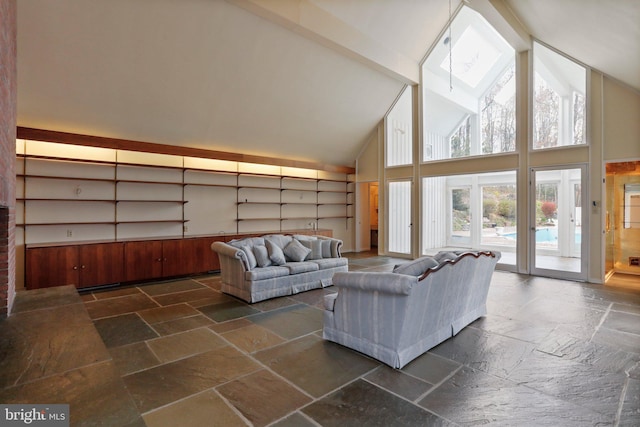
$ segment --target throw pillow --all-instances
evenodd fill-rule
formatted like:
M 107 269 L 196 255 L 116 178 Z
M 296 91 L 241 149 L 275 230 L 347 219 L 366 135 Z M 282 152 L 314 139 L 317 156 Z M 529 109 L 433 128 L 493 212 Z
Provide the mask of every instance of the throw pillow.
M 323 258 L 322 245 L 322 241 L 318 240 L 302 240 L 301 243 L 307 248 L 311 250 L 311 251 L 304 260 L 310 260 L 321 259 Z
M 284 248 L 284 252 L 285 256 L 289 258 L 292 261 L 296 262 L 300 262 L 305 261 L 306 256 L 312 251 L 301 244 L 300 241 L 294 239 Z
M 402 274 L 414 276 L 421 276 L 426 270 L 430 268 L 435 267 L 440 263 L 432 257 L 427 256 L 402 264 L 401 264 L 394 268 L 393 272 L 398 274 Z
M 286 263 L 285 256 L 282 249 L 276 244 L 270 240 L 266 240 L 266 246 L 269 256 L 269 257 L 273 264 L 278 265 L 282 265 Z
M 271 265 L 272 263 L 268 253 L 267 247 L 262 245 L 258 245 L 253 247 L 253 252 L 259 267 L 266 267 Z
M 249 270 L 254 269 L 257 265 L 257 261 L 250 246 L 243 246 L 240 248 L 245 254 L 247 259 Z

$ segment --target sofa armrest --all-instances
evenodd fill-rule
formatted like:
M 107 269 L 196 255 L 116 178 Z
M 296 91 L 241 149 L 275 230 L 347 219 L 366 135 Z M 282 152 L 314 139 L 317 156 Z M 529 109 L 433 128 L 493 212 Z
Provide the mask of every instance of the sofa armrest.
M 339 272 L 334 274 L 333 279 L 333 285 L 339 288 L 343 287 L 346 288 L 355 289 L 366 292 L 378 292 L 401 295 L 409 295 L 412 288 L 417 282 L 417 277 L 406 275 L 387 272 Z
M 224 257 L 229 258 L 232 260 L 237 260 L 242 266 L 243 270 L 249 270 L 249 264 L 244 251 L 240 249 L 223 242 L 216 241 L 211 244 L 211 249 L 217 253 L 222 263 Z
M 216 241 L 211 244 L 211 249 L 220 255 L 238 259 L 242 260 L 244 255 L 242 250 L 233 246 L 227 244 L 223 242 Z
M 335 303 L 338 296 L 337 292 L 329 294 L 328 294 L 324 296 L 323 303 L 324 309 L 328 311 L 334 311 Z
M 342 257 L 341 253 L 341 249 L 343 244 L 342 240 L 336 238 L 319 235 L 315 236 L 320 240 L 328 240 L 332 242 L 331 247 L 332 257 L 337 258 L 338 258 Z

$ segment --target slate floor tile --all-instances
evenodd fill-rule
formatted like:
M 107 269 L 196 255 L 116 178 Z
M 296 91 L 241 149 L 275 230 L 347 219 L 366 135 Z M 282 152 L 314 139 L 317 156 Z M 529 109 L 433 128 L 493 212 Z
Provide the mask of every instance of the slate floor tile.
M 255 358 L 277 373 L 290 381 L 313 396 L 319 397 L 347 383 L 377 367 L 380 363 L 337 344 L 325 341 L 315 335 L 309 335 L 301 338 L 254 354 Z
M 247 304 L 239 301 L 232 300 L 232 301 L 225 302 L 218 304 L 202 306 L 197 308 L 204 315 L 217 322 L 222 322 L 255 314 L 256 313 L 261 313 Z
M 312 399 L 295 388 L 285 381 L 266 370 L 261 370 L 225 384 L 217 388 L 220 394 L 225 397 L 227 401 L 235 407 L 255 426 L 264 426 L 294 411 L 299 407 L 309 403 Z
M 205 288 L 205 286 L 190 279 L 186 279 L 182 280 L 177 280 L 144 285 L 139 287 L 141 291 L 150 296 L 156 296 L 183 291 L 185 291 Z
M 271 347 L 284 342 L 285 340 L 267 329 L 251 323 L 250 325 L 224 333 L 222 336 L 229 341 L 247 353 L 251 353 Z
M 615 419 L 626 376 L 624 373 L 605 372 L 594 369 L 590 366 L 569 360 L 564 360 L 555 356 L 539 352 L 534 352 L 512 371 L 508 379 L 544 393 L 603 414 L 609 419 Z
M 406 374 L 400 370 L 393 369 L 385 365 L 382 365 L 375 370 L 364 377 L 368 381 L 373 383 L 382 388 L 392 392 L 408 400 L 413 401 L 424 394 L 434 386 L 426 381 L 420 380 L 412 376 Z
M 70 405 L 70 420 L 72 426 L 117 426 L 140 425 L 140 415 L 126 390 L 115 366 L 110 360 L 57 374 L 53 376 L 26 383 L 0 391 L 0 400 L 3 404 L 18 403 L 23 404 L 62 403 Z
M 600 327 L 593 337 L 593 342 L 599 343 L 625 351 L 640 354 L 640 335 L 623 332 L 616 330 Z
M 136 287 L 130 287 L 124 287 L 113 289 L 101 291 L 97 291 L 92 293 L 97 301 L 98 300 L 138 294 L 142 292 Z
M 196 301 L 208 298 L 214 298 L 220 296 L 221 294 L 209 288 L 205 287 L 204 288 L 161 295 L 152 297 L 157 303 L 163 306 Z
M 136 312 L 142 310 L 158 307 L 158 304 L 142 293 L 119 297 L 93 301 L 85 303 L 85 306 L 91 318 L 94 319 Z
M 95 326 L 103 341 L 107 347 L 117 347 L 138 342 L 157 337 L 159 335 L 154 331 L 135 313 L 105 318 L 94 321 Z
M 317 424 L 304 415 L 298 412 L 296 412 L 277 422 L 271 425 L 274 427 L 317 427 Z
M 123 377 L 124 382 L 139 410 L 144 413 L 227 382 L 233 379 L 260 369 L 259 365 L 246 356 L 228 346 L 215 349 L 214 350 L 131 374 Z
M 446 426 L 454 424 L 443 419 L 371 384 L 362 380 L 357 380 L 325 397 L 302 409 L 302 412 L 312 418 L 321 425 L 329 427 L 334 426 L 338 427 L 351 426 L 396 426 L 400 427 L 419 426 Z
M 83 301 L 76 290 L 75 286 L 70 285 L 68 286 L 61 286 L 48 288 L 36 289 L 25 292 L 18 292 L 11 310 L 12 315 L 23 312 L 56 307 L 72 304 L 79 304 Z
M 450 359 L 444 358 L 431 353 L 432 352 L 427 352 L 412 361 L 401 370 L 407 374 L 408 374 L 423 380 L 431 384 L 438 384 L 453 373 L 460 368 L 461 364 Z
M 572 333 L 572 329 L 561 326 L 555 330 L 542 342 L 536 347 L 537 351 L 555 356 L 566 360 L 570 360 L 591 366 L 595 369 L 603 371 L 623 373 L 628 371 L 632 367 L 640 362 L 640 353 L 632 353 L 620 348 L 592 341 L 588 338 L 577 336 Z
M 78 303 L 14 314 L 0 322 L 2 326 L 0 336 L 0 388 L 14 385 L 61 373 L 74 368 L 108 360 L 109 355 L 104 344 L 97 333 L 82 304 Z M 57 325 L 53 331 L 52 325 Z
M 458 424 L 472 426 L 485 424 L 511 426 L 570 426 L 583 427 L 609 424 L 612 420 L 600 414 L 538 391 L 492 375 L 466 367 L 465 366 L 452 377 L 428 394 L 418 404 L 438 415 Z
M 432 353 L 482 371 L 489 372 L 504 378 L 526 358 L 534 350 L 535 345 L 514 339 L 493 334 L 471 327 L 467 327 L 451 338 L 430 350 Z
M 251 325 L 254 323 L 245 318 L 238 318 L 240 319 L 235 319 L 223 322 L 224 323 L 217 323 L 210 326 L 209 328 L 214 331 L 221 334 L 229 331 Z
M 159 307 L 138 311 L 138 314 L 148 323 L 152 325 L 178 319 L 185 317 L 195 316 L 200 314 L 197 310 L 187 304 L 183 303 L 164 307 Z
M 160 363 L 158 359 L 144 342 L 138 342 L 132 344 L 110 348 L 109 351 L 116 366 L 122 375 L 125 375 L 155 366 Z
M 639 425 L 640 417 L 640 380 L 631 378 L 629 378 L 626 386 L 625 395 L 623 399 L 619 421 L 619 426 L 635 426 Z
M 210 427 L 246 427 L 246 423 L 238 416 L 232 408 L 228 406 L 220 396 L 214 390 L 208 390 L 153 411 L 146 413 L 143 417 L 147 427 L 201 427 L 205 426 Z
M 612 311 L 609 312 L 602 325 L 603 327 L 617 331 L 640 335 L 640 314 L 635 314 Z
M 146 341 L 148 346 L 159 360 L 162 363 L 170 362 L 179 359 L 192 355 L 204 352 L 228 345 L 216 334 L 207 328 L 201 328 Z
M 164 336 L 186 331 L 202 327 L 210 326 L 216 324 L 208 318 L 202 315 L 196 315 L 194 316 L 184 317 L 164 322 L 153 324 L 152 328 L 160 335 Z
M 249 318 L 249 320 L 274 332 L 281 337 L 288 339 L 293 339 L 322 329 L 322 318 L 323 314 L 322 310 L 302 304 L 290 306 L 281 309 L 259 314 Z
M 490 314 L 473 322 L 470 326 L 482 329 L 483 330 L 508 337 L 532 343 L 538 343 L 545 339 L 555 329 L 556 325 L 544 322 L 531 323 L 498 315 L 492 315 Z

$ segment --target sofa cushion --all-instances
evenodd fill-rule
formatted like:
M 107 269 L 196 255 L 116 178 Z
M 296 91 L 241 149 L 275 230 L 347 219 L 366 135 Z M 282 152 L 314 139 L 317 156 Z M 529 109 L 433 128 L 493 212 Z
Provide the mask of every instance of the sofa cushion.
M 307 248 L 299 241 L 294 239 L 285 247 L 283 251 L 286 257 L 290 260 L 294 262 L 300 262 L 304 261 L 306 257 L 311 251 L 311 249 Z
M 317 264 L 321 270 L 340 267 L 348 265 L 348 258 L 326 258 L 320 259 L 310 261 Z
M 321 240 L 322 252 L 322 258 L 332 258 L 332 252 L 331 247 L 332 241 L 330 240 Z
M 248 266 L 249 271 L 257 266 L 257 261 L 255 257 L 251 246 L 245 245 L 246 246 L 241 246 L 240 248 L 244 253 L 246 257 Z
M 323 258 L 322 247 L 322 241 L 315 239 L 317 240 L 301 240 L 301 243 L 307 248 L 311 250 L 309 254 L 306 256 L 305 260 L 315 260 Z
M 269 257 L 273 264 L 278 265 L 282 265 L 286 263 L 285 256 L 282 249 L 274 242 L 270 240 L 265 239 L 266 246 L 268 253 Z
M 257 262 L 258 267 L 266 267 L 271 265 L 272 263 L 268 253 L 267 247 L 262 245 L 258 245 L 253 247 L 253 252 Z
M 283 266 L 289 269 L 290 274 L 297 274 L 315 271 L 319 270 L 318 264 L 314 262 L 288 262 Z
M 415 276 L 419 276 L 423 274 L 427 269 L 432 268 L 438 266 L 439 262 L 434 258 L 429 256 L 425 256 L 409 262 L 399 265 L 394 268 L 393 273 L 400 274 Z
M 277 266 L 267 266 L 269 267 L 260 268 L 245 272 L 245 279 L 251 281 L 266 280 L 289 275 L 289 269 L 285 267 Z

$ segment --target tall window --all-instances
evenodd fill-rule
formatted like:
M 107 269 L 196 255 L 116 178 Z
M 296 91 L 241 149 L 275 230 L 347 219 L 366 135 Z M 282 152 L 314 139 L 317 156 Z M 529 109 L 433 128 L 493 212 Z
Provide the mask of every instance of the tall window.
M 389 222 L 388 239 L 389 237 L 388 251 L 397 253 L 406 254 L 411 253 L 411 189 L 411 181 L 392 181 L 388 183 Z
M 516 196 L 516 171 L 504 171 L 465 175 L 457 175 L 442 177 L 426 177 L 422 179 L 422 254 L 430 254 L 446 248 L 479 248 L 499 250 L 504 254 L 501 263 L 515 265 L 515 254 L 517 237 Z
M 515 106 L 515 51 L 480 14 L 464 6 L 451 24 L 451 31 L 446 31 L 429 55 L 422 68 L 424 85 L 423 101 L 424 109 L 423 161 L 437 160 L 494 154 L 515 151 L 515 129 L 516 125 Z
M 562 146 L 586 144 L 585 131 L 586 69 L 579 65 L 538 43 L 534 43 L 534 97 L 533 101 L 534 121 L 533 149 L 542 149 Z
M 411 165 L 413 161 L 412 154 L 412 142 L 413 138 L 412 133 L 413 124 L 412 105 L 412 92 L 411 87 L 406 87 L 396 103 L 387 116 L 386 121 L 386 167 L 406 165 Z

